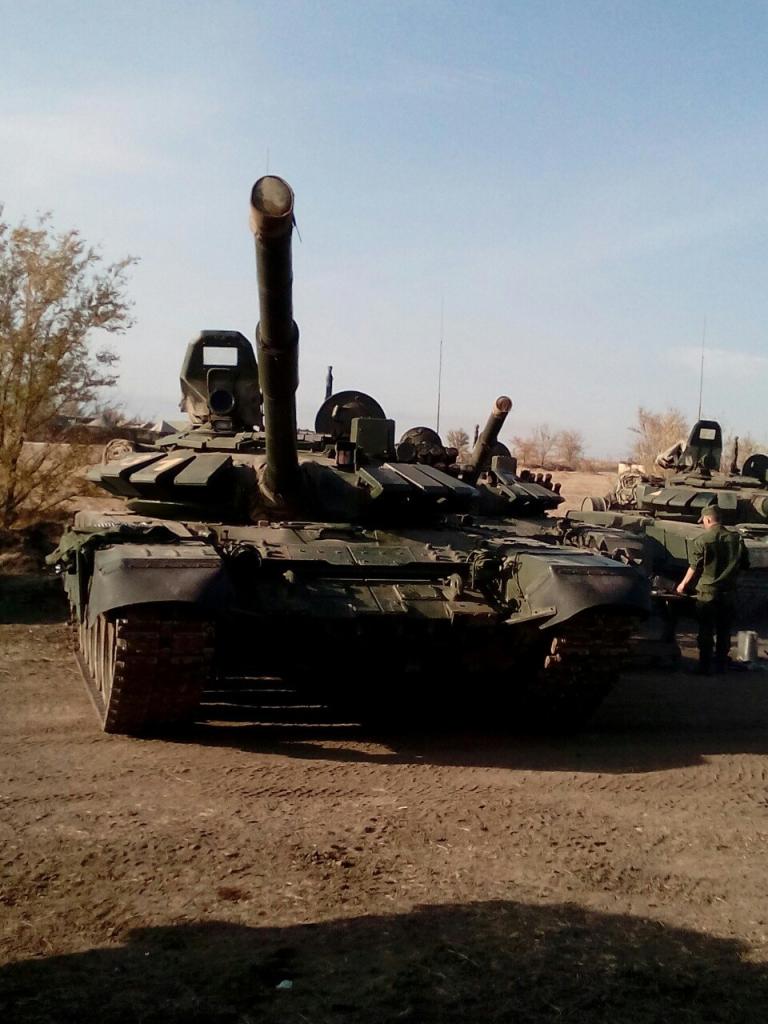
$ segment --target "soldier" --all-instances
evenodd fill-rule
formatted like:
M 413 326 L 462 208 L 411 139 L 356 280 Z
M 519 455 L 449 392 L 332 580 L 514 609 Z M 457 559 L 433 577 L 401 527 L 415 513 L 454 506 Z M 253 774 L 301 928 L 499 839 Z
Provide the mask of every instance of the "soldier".
M 748 554 L 742 539 L 737 533 L 722 526 L 722 515 L 719 506 L 711 505 L 704 509 L 699 520 L 705 529 L 691 546 L 688 570 L 676 589 L 678 594 L 684 595 L 688 586 L 696 577 L 696 610 L 699 627 L 697 640 L 699 652 L 698 673 L 706 675 L 712 674 L 712 657 L 714 648 L 716 671 L 725 671 L 728 667 L 736 581 L 740 570 L 748 567 Z

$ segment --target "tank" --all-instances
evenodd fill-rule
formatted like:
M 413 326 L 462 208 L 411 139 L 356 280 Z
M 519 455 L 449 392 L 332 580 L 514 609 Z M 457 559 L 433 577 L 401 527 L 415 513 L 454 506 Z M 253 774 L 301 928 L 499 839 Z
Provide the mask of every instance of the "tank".
M 590 552 L 553 543 L 553 527 L 542 518 L 562 500 L 551 486 L 517 473 L 515 461 L 497 448 L 499 430 L 511 407 L 509 398 L 499 397 L 467 461 L 458 464 L 455 451 L 417 427 L 395 443 L 395 425 L 375 399 L 360 391 L 340 391 L 325 398 L 312 430 L 296 428 L 299 332 L 293 318 L 291 247 L 294 195 L 284 180 L 270 175 L 256 182 L 251 193 L 251 225 L 255 240 L 260 317 L 255 349 L 240 332 L 205 330 L 188 345 L 181 372 L 182 406 L 189 428 L 89 470 L 90 479 L 127 504 L 121 513 L 80 512 L 52 557 L 69 596 L 79 663 L 103 729 L 113 733 L 144 733 L 203 716 L 202 693 L 236 685 L 235 680 L 278 680 L 319 702 L 406 725 L 418 709 L 433 709 L 498 703 L 511 727 L 531 720 L 555 726 L 574 722 L 597 705 L 614 681 L 629 632 L 649 608 L 649 585 L 631 568 Z
M 723 446 L 721 425 L 713 420 L 697 420 L 688 437 L 657 456 L 654 475 L 633 468 L 619 475 L 615 489 L 604 497 L 586 498 L 579 512 L 569 512 L 562 522 L 570 540 L 632 561 L 650 577 L 660 598 L 668 600 L 688 565 L 690 547 L 703 528 L 698 521 L 707 505 L 719 505 L 724 523 L 742 535 L 750 556 L 750 569 L 739 576 L 739 616 L 746 621 L 768 613 L 768 455 L 752 454 L 738 467 L 738 438 L 727 472 L 722 472 Z

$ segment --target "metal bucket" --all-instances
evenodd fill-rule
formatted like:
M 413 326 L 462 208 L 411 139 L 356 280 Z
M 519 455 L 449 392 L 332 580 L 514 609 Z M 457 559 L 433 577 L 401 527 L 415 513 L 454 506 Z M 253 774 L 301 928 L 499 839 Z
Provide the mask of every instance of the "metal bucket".
M 737 658 L 740 662 L 751 663 L 757 660 L 757 633 L 754 631 L 739 631 L 737 634 Z

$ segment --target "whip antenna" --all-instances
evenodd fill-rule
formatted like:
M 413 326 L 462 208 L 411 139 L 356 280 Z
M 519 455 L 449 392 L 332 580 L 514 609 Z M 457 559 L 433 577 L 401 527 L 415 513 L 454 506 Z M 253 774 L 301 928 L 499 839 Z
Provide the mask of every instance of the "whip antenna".
M 442 364 L 443 358 L 444 319 L 444 297 L 441 295 L 440 312 L 440 325 L 439 348 L 438 374 L 437 389 L 436 431 L 439 435 L 440 425 L 441 399 Z
M 697 420 L 701 420 L 704 371 L 706 333 L 707 323 L 706 317 L 705 316 L 703 328 L 701 347 L 700 370 L 699 395 Z

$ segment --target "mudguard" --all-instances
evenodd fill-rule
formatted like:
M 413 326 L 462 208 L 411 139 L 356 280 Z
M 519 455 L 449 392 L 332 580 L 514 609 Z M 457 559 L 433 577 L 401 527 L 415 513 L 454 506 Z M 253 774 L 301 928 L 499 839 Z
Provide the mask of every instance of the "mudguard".
M 518 557 L 516 580 L 523 596 L 523 604 L 519 612 L 507 621 L 516 622 L 528 618 L 541 618 L 540 628 L 548 628 L 560 624 L 585 611 L 601 607 L 626 613 L 647 615 L 650 611 L 650 597 L 647 580 L 634 568 L 594 554 L 564 553 L 560 557 L 550 549 L 521 553 Z
M 158 603 L 193 604 L 218 610 L 231 604 L 233 591 L 221 559 L 213 547 L 205 544 L 139 544 L 122 543 L 95 550 L 93 558 L 93 569 L 87 606 L 87 622 L 91 625 L 100 614 L 123 607 Z

